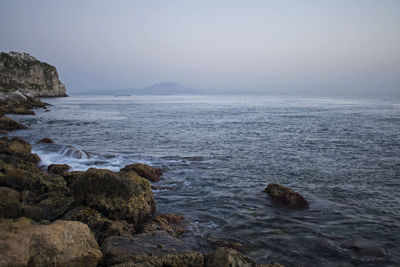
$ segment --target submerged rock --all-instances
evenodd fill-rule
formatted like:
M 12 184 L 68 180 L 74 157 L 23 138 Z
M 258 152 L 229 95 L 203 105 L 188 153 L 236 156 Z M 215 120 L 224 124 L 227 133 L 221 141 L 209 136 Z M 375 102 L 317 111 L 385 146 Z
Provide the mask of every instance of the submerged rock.
M 155 211 L 155 203 L 149 182 L 143 178 L 131 173 L 116 173 L 109 170 L 91 168 L 87 171 L 80 174 L 72 185 L 74 198 L 77 205 L 84 205 L 93 208 L 112 220 L 125 220 L 129 223 L 133 224 L 136 229 L 145 219 Z
M 48 138 L 45 138 L 41 139 L 38 143 L 38 144 L 41 143 L 49 143 L 47 144 L 51 143 L 55 143 L 54 142 L 52 139 Z
M 104 264 L 108 266 L 115 264 L 122 264 L 118 266 L 168 266 L 179 267 L 190 266 L 197 267 L 204 266 L 204 257 L 202 254 L 194 252 L 190 249 L 181 241 L 171 236 L 166 231 L 156 231 L 158 232 L 140 234 L 129 237 L 125 236 L 117 236 L 109 237 L 103 242 L 102 249 L 104 253 Z
M 60 175 L 67 172 L 71 169 L 71 166 L 70 166 L 66 164 L 51 164 L 50 166 L 49 164 L 47 171 L 54 174 Z
M 121 168 L 120 172 L 133 172 L 140 176 L 145 178 L 152 182 L 156 182 L 161 180 L 162 170 L 140 163 L 135 163 L 137 164 L 132 164 L 125 166 L 122 170 Z
M 0 116 L 0 130 L 12 131 L 14 130 L 27 129 L 27 127 L 15 121 L 8 117 L 4 116 Z
M 106 237 L 124 235 L 129 236 L 135 233 L 133 225 L 129 224 L 125 221 L 113 221 L 100 214 L 99 212 L 91 208 L 83 206 L 79 206 L 67 212 L 63 218 L 66 220 L 71 220 L 80 221 L 88 225 L 92 231 L 95 235 L 97 241 L 101 244 Z
M 305 209 L 309 207 L 309 203 L 305 200 L 303 196 L 289 188 L 283 186 L 279 184 L 274 183 L 270 183 L 264 191 L 270 195 L 274 201 L 278 202 L 283 205 L 288 207 L 301 209 Z
M 207 238 L 207 241 L 215 248 L 222 247 L 231 248 L 237 250 L 239 250 L 243 249 L 243 245 L 241 243 L 229 241 L 224 240 L 215 238 Z
M 32 225 L 25 223 L 18 222 L 1 224 L 0 231 L 0 266 L 96 266 L 103 256 L 97 243 L 87 225 L 80 222 L 66 221 L 57 221 L 48 225 Z

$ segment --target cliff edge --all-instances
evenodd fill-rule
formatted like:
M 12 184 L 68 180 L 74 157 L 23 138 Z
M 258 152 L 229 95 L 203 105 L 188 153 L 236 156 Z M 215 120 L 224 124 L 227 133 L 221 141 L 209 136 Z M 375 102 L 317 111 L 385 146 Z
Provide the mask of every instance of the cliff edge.
M 27 53 L 21 53 L 12 51 L 8 53 L 2 52 L 0 54 L 0 94 L 8 94 L 16 92 L 35 97 L 58 97 L 67 96 L 65 85 L 59 80 L 57 71 L 55 67 L 44 62 L 42 62 Z

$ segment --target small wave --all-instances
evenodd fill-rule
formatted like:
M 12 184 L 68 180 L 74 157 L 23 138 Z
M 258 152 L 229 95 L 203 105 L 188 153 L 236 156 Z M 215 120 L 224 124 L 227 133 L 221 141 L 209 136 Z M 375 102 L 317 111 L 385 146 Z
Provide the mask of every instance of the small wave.
M 81 150 L 76 148 L 72 146 L 66 146 L 59 151 L 60 153 L 61 154 L 66 157 L 69 157 L 77 159 L 87 159 L 91 158 L 90 154 L 84 150 Z

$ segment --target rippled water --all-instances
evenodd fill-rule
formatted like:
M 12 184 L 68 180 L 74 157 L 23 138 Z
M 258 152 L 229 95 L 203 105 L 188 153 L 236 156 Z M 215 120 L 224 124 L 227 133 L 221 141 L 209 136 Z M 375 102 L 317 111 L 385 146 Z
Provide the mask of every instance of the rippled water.
M 157 185 L 172 186 L 173 190 L 155 190 L 158 213 L 176 212 L 185 215 L 187 226 L 191 231 L 183 236 L 197 249 L 208 250 L 207 237 L 226 239 L 242 243 L 245 248 L 243 252 L 263 263 L 274 261 L 294 266 L 399 266 L 400 256 L 400 101 L 396 99 L 382 99 L 220 96 L 144 96 L 135 98 L 123 97 L 74 97 L 44 100 L 54 105 L 49 113 L 38 109 L 36 116 L 13 116 L 31 128 L 14 133 L 32 141 L 34 152 L 39 153 L 44 163 L 68 163 L 75 169 L 86 169 L 91 166 L 116 170 L 131 162 L 144 162 L 166 170 L 163 180 Z M 301 193 L 310 203 L 310 209 L 304 211 L 288 210 L 274 204 L 266 194 L 261 192 L 269 182 L 281 183 Z M 67 144 L 77 151 L 87 151 L 91 157 L 77 159 L 65 152 Z M 56 145 L 34 144 L 43 137 L 51 137 Z

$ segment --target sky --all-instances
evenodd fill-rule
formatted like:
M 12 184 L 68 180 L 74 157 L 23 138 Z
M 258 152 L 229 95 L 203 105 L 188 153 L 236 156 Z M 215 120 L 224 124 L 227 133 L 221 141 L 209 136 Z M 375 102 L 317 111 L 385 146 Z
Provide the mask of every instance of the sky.
M 103 1 L 76 1 L 38 0 L 34 1 L 2 0 L 0 4 L 0 51 L 14 51 L 27 52 L 41 60 L 56 66 L 61 80 L 65 83 L 69 93 L 91 90 L 112 90 L 126 88 L 142 88 L 158 82 L 172 81 L 192 88 L 210 90 L 233 90 L 243 92 L 298 94 L 400 95 L 400 0 L 301 0 L 278 0 L 274 1 L 244 0 L 211 0 L 193 1 L 189 0 Z

